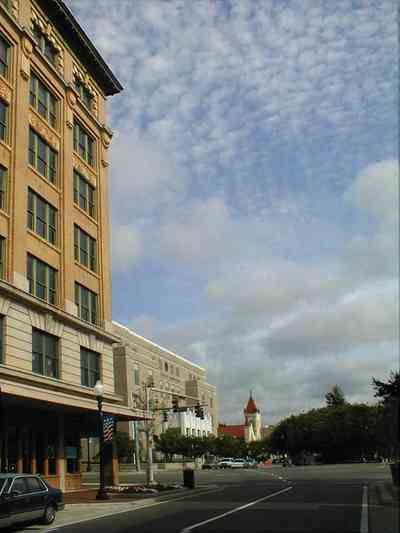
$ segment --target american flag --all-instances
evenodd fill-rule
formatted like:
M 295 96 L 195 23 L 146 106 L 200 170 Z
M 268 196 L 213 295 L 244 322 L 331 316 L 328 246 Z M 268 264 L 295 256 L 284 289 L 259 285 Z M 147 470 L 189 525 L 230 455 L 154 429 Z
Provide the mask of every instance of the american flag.
M 113 438 L 114 431 L 115 419 L 113 415 L 103 415 L 103 432 L 104 442 L 111 441 Z

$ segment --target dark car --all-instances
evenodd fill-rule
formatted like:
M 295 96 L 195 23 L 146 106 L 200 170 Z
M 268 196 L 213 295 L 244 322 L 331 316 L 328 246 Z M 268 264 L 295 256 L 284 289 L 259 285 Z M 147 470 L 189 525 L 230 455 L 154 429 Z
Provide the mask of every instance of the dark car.
M 7 527 L 21 522 L 36 521 L 40 521 L 45 524 L 50 524 L 54 521 L 57 511 L 64 508 L 63 496 L 61 491 L 50 486 L 38 475 L 22 474 L 0 473 L 0 528 Z

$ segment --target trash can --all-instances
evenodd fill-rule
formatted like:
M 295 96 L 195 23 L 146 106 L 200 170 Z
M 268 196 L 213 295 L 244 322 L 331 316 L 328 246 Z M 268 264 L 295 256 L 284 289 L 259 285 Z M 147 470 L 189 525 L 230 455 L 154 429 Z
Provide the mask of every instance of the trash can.
M 193 489 L 195 488 L 195 474 L 193 469 L 189 468 L 185 468 L 183 471 L 183 478 L 184 486 L 188 488 Z

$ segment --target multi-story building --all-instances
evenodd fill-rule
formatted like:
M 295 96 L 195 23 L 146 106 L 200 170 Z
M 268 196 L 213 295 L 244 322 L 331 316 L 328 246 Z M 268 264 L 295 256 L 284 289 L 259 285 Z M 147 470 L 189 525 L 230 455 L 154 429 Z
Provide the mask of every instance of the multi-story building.
M 124 405 L 124 399 L 115 392 L 112 344 L 117 341 L 112 331 L 111 310 L 107 173 L 108 161 L 107 151 L 112 135 L 106 124 L 106 98 L 121 91 L 122 87 L 65 5 L 61 0 L 0 0 L 0 388 L 1 392 L 0 469 L 42 473 L 53 484 L 65 490 L 79 486 L 80 438 L 97 434 L 97 404 L 93 388 L 98 379 L 104 384 L 104 411 L 115 415 L 117 420 L 129 420 L 144 414 Z
M 145 408 L 144 387 L 151 382 L 156 390 L 151 393 L 152 407 L 156 409 L 171 408 L 173 396 L 181 396 L 180 405 L 192 407 L 185 413 L 168 414 L 168 422 L 163 422 L 162 411 L 155 411 L 154 430 L 155 435 L 160 434 L 168 428 L 174 427 L 179 428 L 184 435 L 191 435 L 202 436 L 212 434 L 217 435 L 218 425 L 216 387 L 206 382 L 205 369 L 139 335 L 123 325 L 113 322 L 113 333 L 120 338 L 120 343 L 114 346 L 114 360 L 117 392 L 124 397 L 127 404 L 136 409 Z M 134 438 L 133 423 L 122 423 L 119 424 L 120 430 L 127 432 Z M 204 421 L 194 415 L 194 407 L 199 402 L 204 408 Z

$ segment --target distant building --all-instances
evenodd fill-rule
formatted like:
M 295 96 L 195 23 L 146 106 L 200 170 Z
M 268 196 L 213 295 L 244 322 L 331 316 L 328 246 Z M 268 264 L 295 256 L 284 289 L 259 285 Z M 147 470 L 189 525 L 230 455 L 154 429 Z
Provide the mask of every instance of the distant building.
M 244 440 L 246 442 L 252 442 L 261 440 L 264 437 L 263 432 L 263 428 L 261 426 L 261 414 L 255 403 L 251 391 L 250 394 L 249 399 L 243 412 L 244 414 L 244 424 L 240 425 L 229 425 L 221 423 L 218 427 L 218 436 L 227 435 Z
M 178 428 L 183 435 L 200 436 L 216 435 L 218 426 L 218 416 L 216 387 L 206 382 L 206 373 L 205 369 L 139 335 L 123 325 L 113 322 L 113 335 L 120 337 L 120 342 L 113 347 L 116 382 L 116 391 L 124 398 L 126 403 L 134 409 L 144 409 L 144 390 L 151 380 L 154 387 L 151 397 L 152 404 L 156 414 L 153 429 L 154 435 L 158 436 L 169 428 Z M 123 422 L 118 425 L 118 430 L 128 433 L 131 438 L 135 438 L 135 425 L 131 422 Z M 145 457 L 146 442 L 143 432 L 144 427 L 143 423 L 139 423 L 136 427 L 140 435 L 139 440 L 141 444 L 141 456 Z M 190 406 L 186 412 L 173 413 L 171 409 L 173 395 L 179 398 L 179 406 Z M 194 407 L 199 402 L 203 407 L 204 419 L 195 416 Z M 163 420 L 163 409 L 168 409 L 167 421 Z M 184 399 L 185 395 L 192 399 Z

